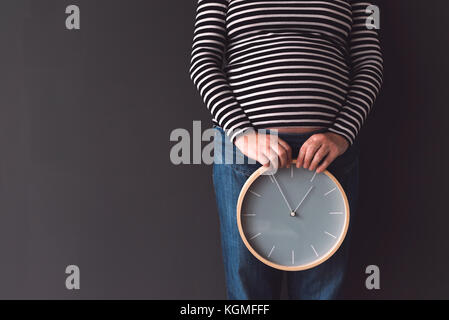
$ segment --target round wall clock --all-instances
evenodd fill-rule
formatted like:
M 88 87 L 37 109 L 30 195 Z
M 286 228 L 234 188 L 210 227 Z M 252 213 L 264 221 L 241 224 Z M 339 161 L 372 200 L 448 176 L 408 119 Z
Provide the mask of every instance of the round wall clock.
M 293 164 L 290 168 L 281 168 L 274 174 L 268 174 L 268 168 L 262 167 L 251 175 L 241 190 L 237 205 L 237 219 L 240 235 L 247 248 L 258 259 L 267 265 L 277 269 L 288 271 L 298 271 L 312 268 L 322 263 L 328 259 L 338 250 L 346 235 L 349 223 L 350 212 L 347 197 L 342 187 L 335 177 L 328 171 L 319 174 L 303 168 L 296 168 Z

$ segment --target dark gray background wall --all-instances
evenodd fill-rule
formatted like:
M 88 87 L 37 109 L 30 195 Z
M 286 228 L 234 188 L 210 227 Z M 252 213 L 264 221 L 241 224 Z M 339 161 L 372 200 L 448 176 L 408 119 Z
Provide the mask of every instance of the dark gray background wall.
M 188 76 L 188 66 L 196 1 L 90 0 L 1 0 L 0 8 L 0 298 L 92 298 L 205 299 L 225 297 L 224 280 L 218 232 L 218 221 L 212 189 L 210 166 L 173 166 L 169 160 L 170 132 L 176 128 L 191 129 L 193 120 L 203 120 L 203 126 L 209 125 L 209 116 Z M 349 277 L 344 289 L 345 298 L 449 298 L 449 253 L 447 194 L 448 169 L 447 131 L 449 91 L 447 87 L 448 63 L 449 2 L 445 0 L 381 0 L 382 34 L 385 58 L 385 83 L 377 104 L 362 132 L 361 199 L 353 243 Z M 374 263 L 381 268 L 381 290 L 369 293 L 364 286 L 364 268 Z M 74 3 L 81 8 L 81 31 L 65 30 L 65 7 Z M 81 268 L 81 291 L 65 290 L 65 266 L 75 264 Z

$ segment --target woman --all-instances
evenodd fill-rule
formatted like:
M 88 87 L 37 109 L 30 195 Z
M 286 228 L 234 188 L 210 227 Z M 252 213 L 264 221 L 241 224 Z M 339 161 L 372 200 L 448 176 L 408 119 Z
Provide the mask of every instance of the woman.
M 362 1 L 340 0 L 319 1 L 301 0 L 280 1 L 222 0 L 198 0 L 190 74 L 212 116 L 214 125 L 224 144 L 234 144 L 233 153 L 246 159 L 245 164 L 224 163 L 222 154 L 216 154 L 213 177 L 220 219 L 221 238 L 226 277 L 228 299 L 279 299 L 283 272 L 269 267 L 260 262 L 247 250 L 239 236 L 236 219 L 236 205 L 239 192 L 249 176 L 262 165 L 268 166 L 289 167 L 292 159 L 297 158 L 296 166 L 321 172 L 327 169 L 340 181 L 348 197 L 352 218 L 355 214 L 358 185 L 358 134 L 372 107 L 381 87 L 383 70 L 383 61 L 376 28 L 369 28 L 369 3 Z M 291 299 L 332 299 L 336 297 L 345 273 L 348 251 L 349 235 L 336 254 L 324 263 L 310 270 L 287 273 L 288 294 Z M 249 159 L 257 160 L 257 164 L 250 164 Z M 274 132 L 279 134 L 276 140 L 272 139 Z

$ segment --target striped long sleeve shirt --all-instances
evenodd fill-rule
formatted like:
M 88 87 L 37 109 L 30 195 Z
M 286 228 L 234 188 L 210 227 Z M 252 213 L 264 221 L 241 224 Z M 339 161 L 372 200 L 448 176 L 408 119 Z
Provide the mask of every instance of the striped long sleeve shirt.
M 377 97 L 383 78 L 383 61 L 377 29 L 369 27 L 371 13 L 368 2 L 360 1 L 331 0 L 327 1 L 305 0 L 198 0 L 191 56 L 190 76 L 212 116 L 212 121 L 223 128 L 232 141 L 247 130 L 275 127 L 324 126 L 330 131 L 341 135 L 353 144 Z

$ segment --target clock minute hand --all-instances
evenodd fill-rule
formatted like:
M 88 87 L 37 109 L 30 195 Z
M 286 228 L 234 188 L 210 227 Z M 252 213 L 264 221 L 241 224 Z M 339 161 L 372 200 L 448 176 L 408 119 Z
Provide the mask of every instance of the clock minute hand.
M 291 207 L 282 190 L 277 180 L 274 175 L 275 174 L 271 174 L 271 175 L 273 178 L 281 194 L 284 199 L 284 200 L 288 207 L 291 212 L 291 214 L 294 214 L 294 212 Z
M 313 188 L 315 186 L 311 186 L 310 188 L 305 195 L 298 205 L 294 211 L 296 214 L 296 212 L 304 201 Z

